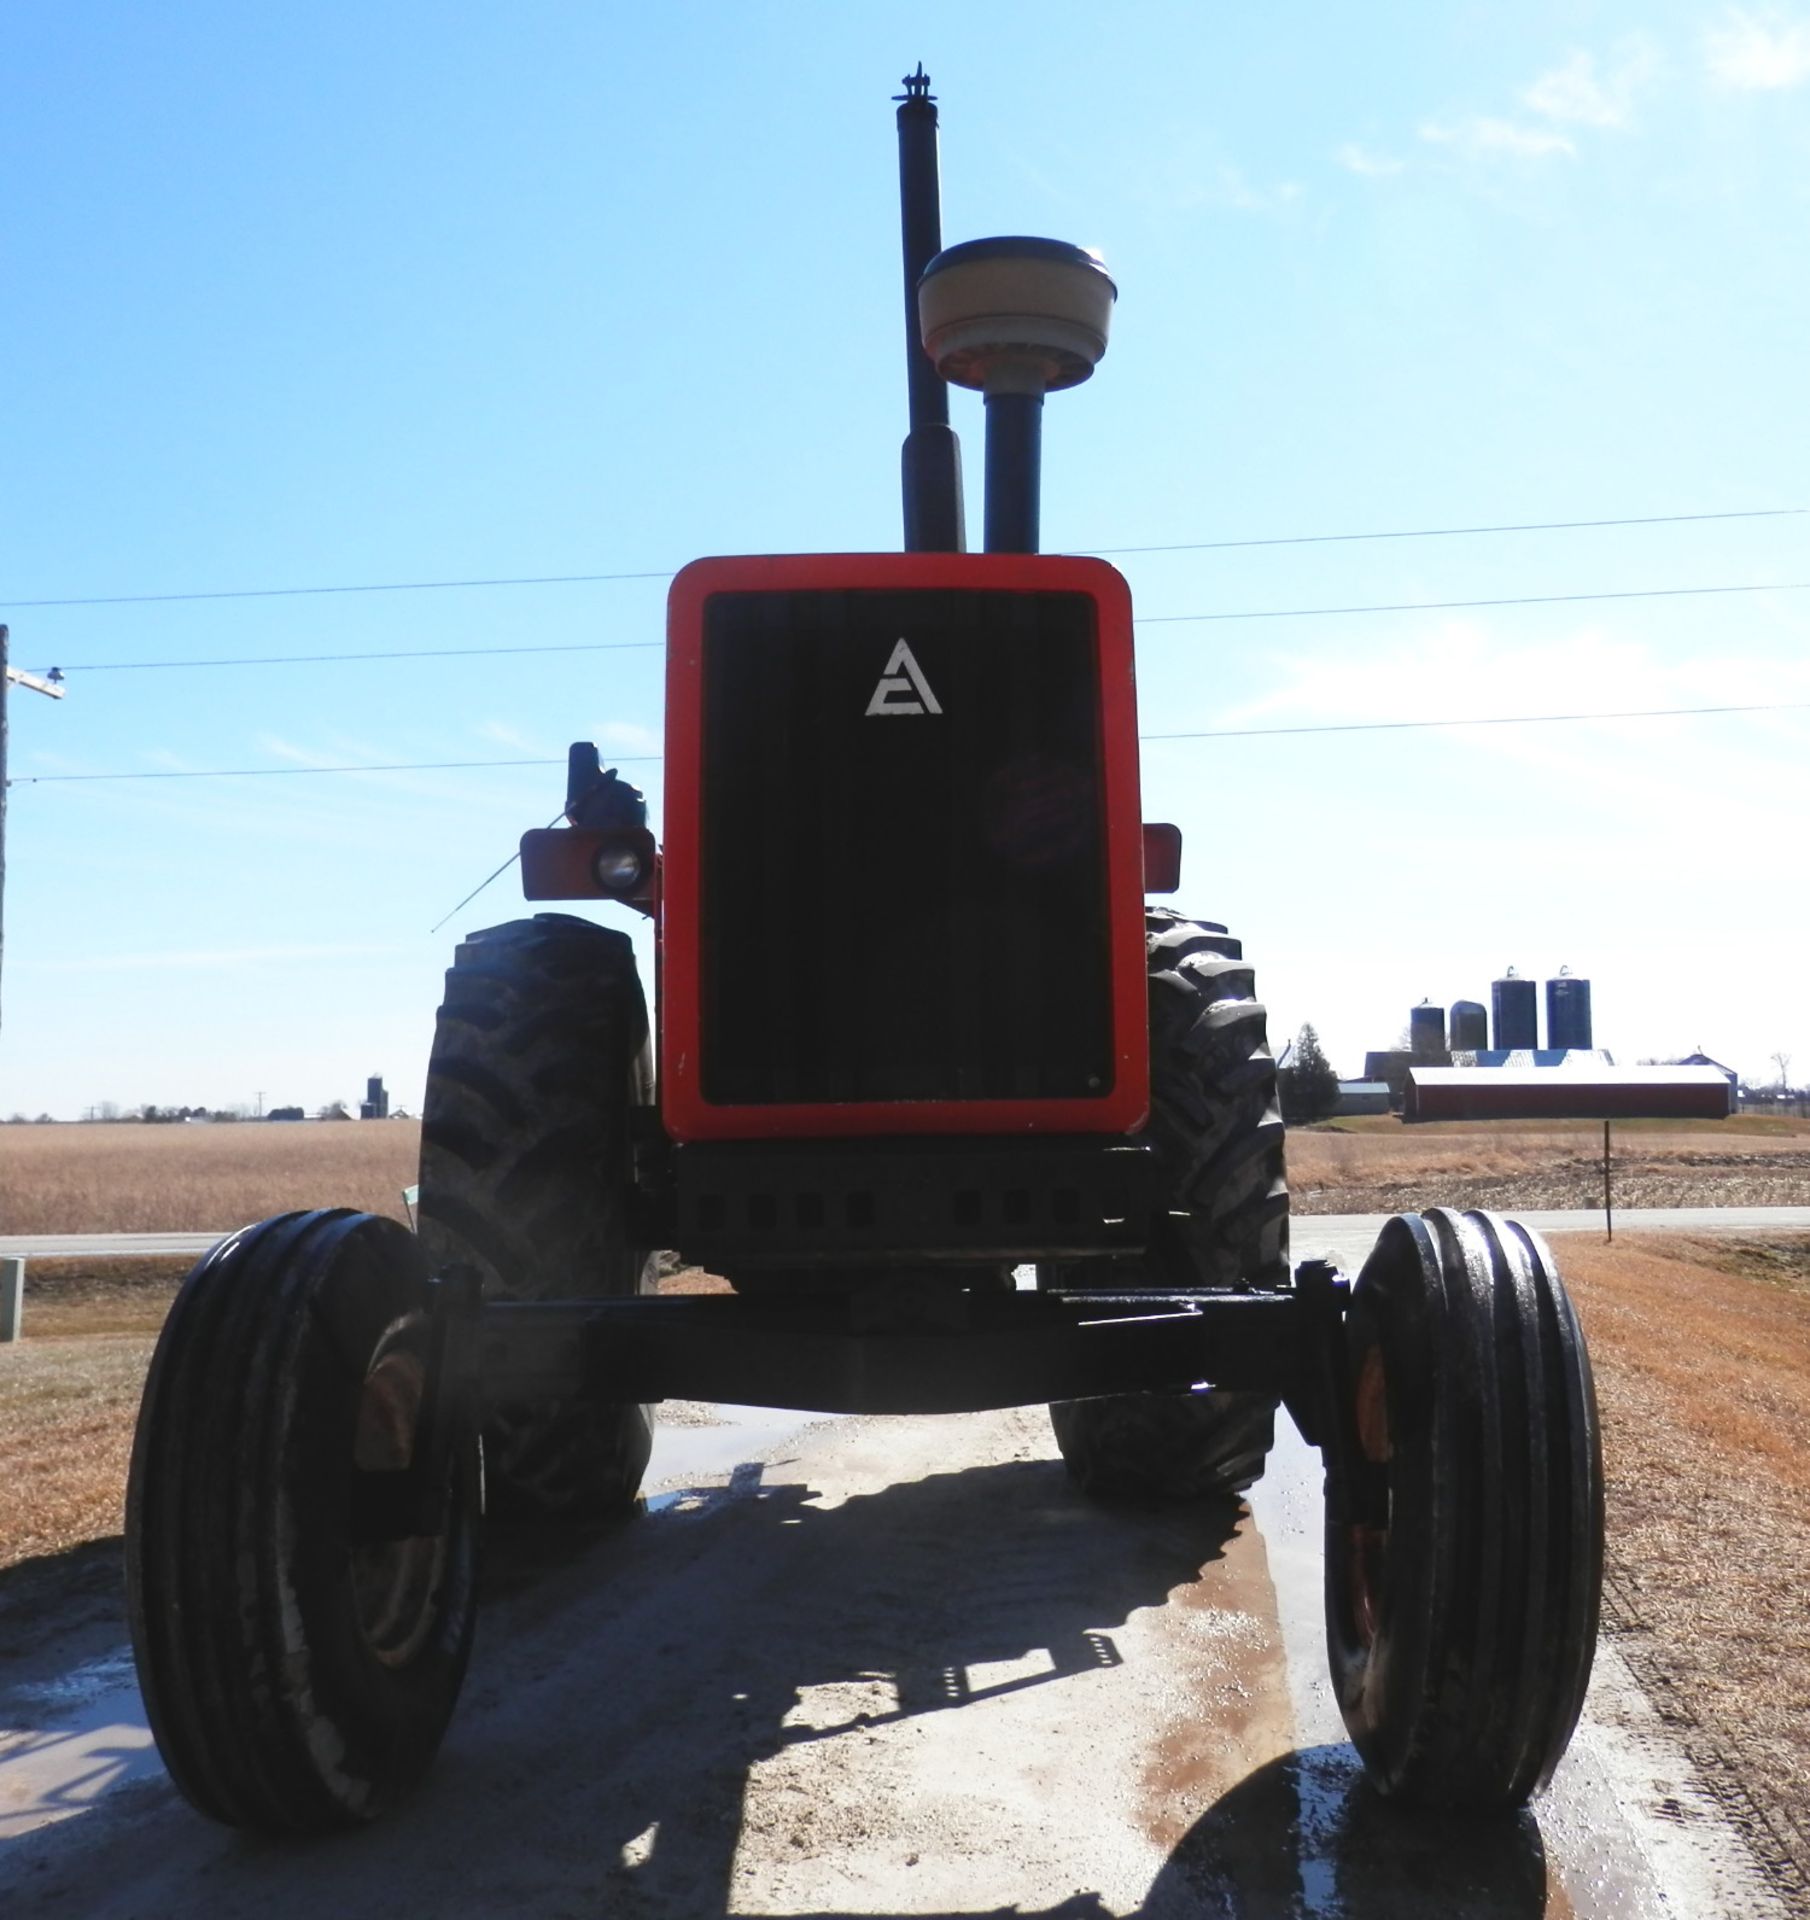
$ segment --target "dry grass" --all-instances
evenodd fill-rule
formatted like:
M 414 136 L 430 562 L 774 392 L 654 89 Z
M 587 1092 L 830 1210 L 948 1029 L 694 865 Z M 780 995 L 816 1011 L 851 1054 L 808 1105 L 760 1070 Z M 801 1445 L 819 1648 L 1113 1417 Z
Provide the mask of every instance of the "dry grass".
M 419 1150 L 418 1122 L 386 1122 L 0 1126 L 0 1231 L 21 1234 L 76 1232 L 226 1231 L 276 1212 L 341 1204 L 403 1219 L 400 1191 L 415 1181 Z
M 27 1340 L 123 1334 L 157 1335 L 192 1261 L 185 1256 L 93 1260 L 35 1257 L 28 1261 L 23 1324 Z
M 1680 1242 L 1642 1236 L 1612 1246 L 1565 1238 L 1557 1248 L 1591 1343 L 1604 1422 L 1609 1489 L 1610 1621 L 1621 1629 L 1623 1649 L 1661 1708 L 1681 1724 L 1706 1777 L 1733 1776 L 1772 1828 L 1753 1836 L 1789 1873 L 1810 1881 L 1810 1452 L 1810 1241 L 1783 1246 L 1710 1241 Z
M 0 1546 L 0 1568 L 120 1533 L 133 1424 L 155 1335 L 136 1333 L 32 1339 L 0 1347 Z
M 1355 1127 L 1298 1129 L 1288 1136 L 1288 1165 L 1292 1204 L 1297 1213 L 1393 1212 L 1435 1205 L 1531 1210 L 1602 1205 L 1600 1123 L 1406 1126 L 1390 1118 Z M 1736 1119 L 1720 1124 L 1618 1123 L 1613 1132 L 1612 1173 L 1617 1207 L 1810 1205 L 1810 1122 Z

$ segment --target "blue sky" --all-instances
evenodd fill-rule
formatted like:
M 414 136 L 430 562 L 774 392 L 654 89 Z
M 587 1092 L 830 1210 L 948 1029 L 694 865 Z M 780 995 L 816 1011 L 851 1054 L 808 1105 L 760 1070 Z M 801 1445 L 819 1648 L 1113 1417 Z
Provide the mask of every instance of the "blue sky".
M 353 1098 L 373 1071 L 413 1108 L 455 935 L 527 911 L 507 877 L 433 933 L 430 928 L 562 800 L 560 767 L 84 782 L 46 776 L 548 758 L 588 736 L 659 794 L 660 694 L 663 581 L 52 608 L 33 600 L 549 574 L 665 572 L 702 553 L 895 548 L 902 397 L 892 93 L 921 58 L 942 101 L 945 239 L 1030 231 L 1100 247 L 1121 289 L 1112 348 L 1096 380 L 1048 407 L 1044 543 L 1085 551 L 1302 535 L 1804 507 L 1810 393 L 1810 11 L 1703 4 L 1278 9 L 787 5 L 173 5 L 24 6 L 10 29 L 0 608 L 18 665 L 68 673 L 65 701 L 14 694 L 0 1111 Z M 1281 1034 L 1314 1020 L 1342 1070 L 1395 1036 L 1415 1000 L 1482 996 L 1504 964 L 1594 980 L 1598 1039 L 1627 1060 L 1702 1046 L 1759 1079 L 1810 1074 L 1808 710 L 1698 719 L 1149 742 L 1145 812 L 1185 829 L 1184 906 L 1241 931 Z M 1798 591 L 1205 623 L 1155 616 L 1810 582 L 1810 519 L 1769 517 L 1610 529 L 1121 555 L 1136 604 L 1146 733 L 1810 700 L 1810 594 Z M 508 646 L 609 651 L 128 671 L 127 663 Z M 980 408 L 957 397 L 978 537 Z

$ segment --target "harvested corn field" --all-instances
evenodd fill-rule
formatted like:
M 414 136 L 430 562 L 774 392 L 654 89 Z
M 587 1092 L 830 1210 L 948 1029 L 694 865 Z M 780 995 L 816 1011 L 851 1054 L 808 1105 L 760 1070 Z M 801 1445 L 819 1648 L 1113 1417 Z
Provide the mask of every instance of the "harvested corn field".
M 1389 1213 L 1441 1205 L 1515 1211 L 1601 1207 L 1603 1194 L 1602 1127 L 1594 1123 L 1513 1125 L 1441 1124 L 1407 1127 L 1396 1119 L 1379 1119 L 1294 1130 L 1288 1138 L 1288 1169 L 1292 1209 L 1298 1213 Z M 1810 1121 L 1737 1118 L 1716 1125 L 1645 1122 L 1617 1122 L 1612 1133 L 1613 1200 L 1618 1208 L 1810 1205 Z

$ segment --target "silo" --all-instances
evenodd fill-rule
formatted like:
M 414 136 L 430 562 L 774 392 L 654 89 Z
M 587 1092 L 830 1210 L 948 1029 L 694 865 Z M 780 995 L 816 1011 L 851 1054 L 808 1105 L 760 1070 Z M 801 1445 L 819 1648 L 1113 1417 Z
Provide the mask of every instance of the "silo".
M 1413 1061 L 1428 1064 L 1446 1061 L 1445 1015 L 1442 1008 L 1426 1001 L 1410 1010 L 1410 1044 Z
M 1590 985 L 1589 980 L 1572 976 L 1563 966 L 1556 977 L 1549 978 L 1546 983 L 1547 1045 L 1555 1049 L 1589 1049 L 1593 1048 Z
M 1482 1052 L 1489 1047 L 1487 1010 L 1480 1002 L 1462 1000 L 1451 1005 L 1449 1016 L 1449 1040 L 1452 1051 Z
M 1492 983 L 1492 1022 L 1495 1048 L 1507 1050 L 1538 1048 L 1538 1012 L 1536 984 L 1533 980 L 1520 978 L 1510 966 L 1501 978 Z

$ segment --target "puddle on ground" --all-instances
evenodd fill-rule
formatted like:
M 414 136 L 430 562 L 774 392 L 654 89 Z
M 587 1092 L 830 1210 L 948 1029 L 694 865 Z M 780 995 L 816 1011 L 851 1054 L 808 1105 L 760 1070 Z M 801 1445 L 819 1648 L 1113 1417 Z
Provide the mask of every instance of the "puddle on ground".
M 75 1691 L 31 1717 L 51 1724 L 18 1727 L 19 1694 L 0 1704 L 0 1842 L 87 1810 L 105 1793 L 127 1781 L 162 1772 L 132 1673 L 130 1651 L 124 1649 L 65 1678 L 75 1684 L 89 1670 L 111 1669 L 112 1681 L 74 1706 Z M 50 1688 L 21 1689 L 42 1697 Z
M 654 1500 L 677 1483 L 691 1483 L 730 1473 L 751 1457 L 785 1443 L 805 1426 L 836 1417 L 771 1408 L 718 1405 L 713 1408 L 718 1423 L 705 1426 L 661 1426 L 656 1408 L 654 1448 L 645 1483 L 656 1491 L 648 1499 L 648 1511 L 659 1511 Z

